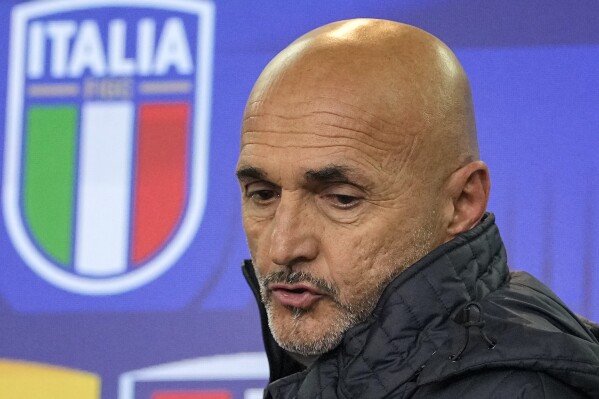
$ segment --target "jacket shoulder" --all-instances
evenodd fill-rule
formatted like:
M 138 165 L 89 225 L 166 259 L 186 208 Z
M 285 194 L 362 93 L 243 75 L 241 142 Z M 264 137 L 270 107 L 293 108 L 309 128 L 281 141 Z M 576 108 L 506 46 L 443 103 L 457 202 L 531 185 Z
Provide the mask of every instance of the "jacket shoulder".
M 532 371 L 513 369 L 514 370 L 491 370 L 474 372 L 443 381 L 422 386 L 415 395 L 414 399 L 434 397 L 442 399 L 446 398 L 475 399 L 485 398 L 492 399 L 561 399 L 565 398 L 578 399 L 589 399 L 586 395 L 577 391 L 545 373 Z

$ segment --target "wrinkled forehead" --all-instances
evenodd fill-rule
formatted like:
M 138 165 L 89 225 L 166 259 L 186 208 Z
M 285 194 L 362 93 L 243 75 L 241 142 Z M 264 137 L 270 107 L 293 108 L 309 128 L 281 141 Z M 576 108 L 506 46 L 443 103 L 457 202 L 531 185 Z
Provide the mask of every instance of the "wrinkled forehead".
M 273 140 L 291 145 L 298 140 L 304 142 L 307 135 L 318 136 L 320 145 L 342 143 L 348 140 L 356 140 L 368 145 L 375 145 L 376 141 L 391 145 L 400 140 L 405 126 L 390 118 L 383 116 L 381 112 L 356 98 L 354 93 L 340 89 L 335 90 L 331 89 L 298 95 L 294 93 L 280 93 L 262 98 L 248 103 L 242 126 L 242 144 L 251 139 Z
M 295 77 L 278 77 L 254 90 L 247 104 L 242 125 L 242 144 L 262 133 L 274 133 L 267 138 L 291 145 L 296 138 L 303 139 L 298 133 L 313 133 L 332 141 L 354 139 L 375 147 L 386 146 L 399 146 L 412 135 L 426 128 L 426 118 L 423 118 L 422 109 L 410 94 L 397 92 L 391 97 L 384 91 L 376 89 L 375 84 L 368 85 L 366 81 L 342 76 L 322 76 L 322 74 L 312 74 L 311 76 Z
M 372 174 L 378 173 L 383 175 L 396 173 L 412 151 L 414 147 L 417 135 L 409 133 L 415 127 L 410 124 L 399 123 L 392 118 L 382 116 L 376 108 L 372 109 L 369 104 L 358 100 L 351 91 L 334 89 L 299 93 L 290 92 L 287 96 L 271 91 L 271 95 L 251 100 L 248 104 L 243 122 L 241 150 L 239 162 L 240 167 L 258 167 L 277 174 L 286 172 L 300 175 L 309 170 L 319 170 L 330 165 L 339 165 L 357 173 Z
M 310 133 L 304 129 L 318 130 L 321 135 L 328 136 L 332 139 L 357 137 L 355 138 L 366 141 L 375 140 L 389 141 L 393 139 L 399 139 L 401 131 L 405 128 L 401 123 L 382 116 L 375 110 L 371 110 L 361 104 L 354 103 L 346 96 L 333 97 L 328 93 L 319 96 L 314 96 L 310 98 L 285 98 L 261 100 L 248 103 L 242 126 L 243 141 L 255 133 L 280 132 L 284 130 L 287 134 L 280 139 L 291 141 L 295 138 L 293 133 Z

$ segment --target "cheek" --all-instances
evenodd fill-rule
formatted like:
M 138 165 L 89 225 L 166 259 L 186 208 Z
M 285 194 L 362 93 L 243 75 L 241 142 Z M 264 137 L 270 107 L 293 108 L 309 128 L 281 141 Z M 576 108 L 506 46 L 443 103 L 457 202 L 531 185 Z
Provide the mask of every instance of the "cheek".
M 347 232 L 348 234 L 344 236 L 339 236 L 329 245 L 336 250 L 329 252 L 329 261 L 331 277 L 342 291 L 351 290 L 365 280 L 371 281 L 373 276 L 377 274 L 378 259 L 381 255 L 380 243 L 377 238 L 365 233 L 361 233 Z
M 254 218 L 249 218 L 244 215 L 243 219 L 243 225 L 250 253 L 253 259 L 258 260 L 264 256 L 265 250 L 268 254 L 269 238 L 268 232 L 269 230 L 269 224 L 264 220 L 258 220 Z
M 351 298 L 361 296 L 364 292 L 373 290 L 379 282 L 387 280 L 389 276 L 394 274 L 404 264 L 402 242 L 397 238 L 403 236 L 399 234 L 388 234 L 388 232 L 376 229 L 359 232 L 349 232 L 344 236 L 337 238 L 331 246 L 337 248 L 336 254 L 329 254 L 331 269 L 331 277 L 340 290 L 342 300 L 346 301 Z

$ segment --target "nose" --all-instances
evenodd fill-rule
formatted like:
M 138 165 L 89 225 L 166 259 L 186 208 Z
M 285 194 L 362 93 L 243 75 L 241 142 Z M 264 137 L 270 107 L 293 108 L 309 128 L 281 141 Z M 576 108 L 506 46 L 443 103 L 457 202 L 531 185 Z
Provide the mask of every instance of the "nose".
M 282 266 L 292 267 L 295 265 L 311 261 L 317 257 L 319 249 L 319 237 L 318 224 L 314 217 L 312 209 L 305 198 L 294 198 L 291 194 L 287 195 L 282 193 L 276 212 L 272 220 L 272 228 L 270 242 L 269 255 L 273 263 Z

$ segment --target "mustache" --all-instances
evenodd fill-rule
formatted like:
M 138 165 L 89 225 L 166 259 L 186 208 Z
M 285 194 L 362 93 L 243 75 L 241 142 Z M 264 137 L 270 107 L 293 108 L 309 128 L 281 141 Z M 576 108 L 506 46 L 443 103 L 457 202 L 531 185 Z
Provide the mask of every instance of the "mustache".
M 313 286 L 323 293 L 335 299 L 338 294 L 338 289 L 331 283 L 321 278 L 316 277 L 304 271 L 293 272 L 285 271 L 279 271 L 267 275 L 263 278 L 259 280 L 263 290 L 267 290 L 269 285 L 275 283 L 284 283 L 288 284 L 307 283 Z

